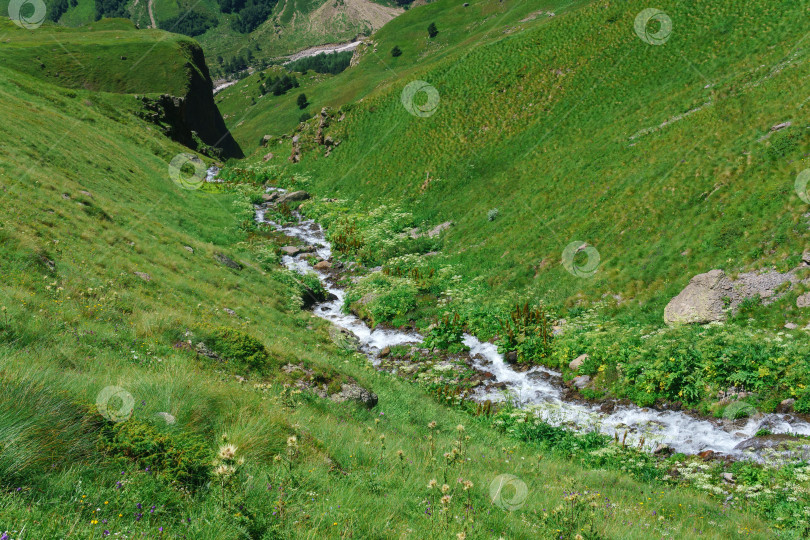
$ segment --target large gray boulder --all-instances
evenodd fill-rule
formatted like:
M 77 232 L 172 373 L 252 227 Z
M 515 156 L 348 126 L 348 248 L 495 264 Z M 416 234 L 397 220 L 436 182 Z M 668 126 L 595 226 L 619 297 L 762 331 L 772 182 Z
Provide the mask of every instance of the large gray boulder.
M 726 317 L 724 299 L 732 294 L 732 283 L 721 269 L 694 276 L 684 290 L 669 302 L 664 311 L 664 319 L 667 324 L 685 324 L 696 323 L 700 324 L 725 320 Z
M 739 274 L 734 281 L 721 270 L 715 270 L 694 276 L 684 290 L 669 302 L 664 311 L 664 319 L 667 324 L 688 324 L 692 323 L 699 324 L 725 320 L 729 312 L 734 313 L 742 302 L 749 299 L 760 298 L 763 304 L 769 304 L 779 299 L 795 284 L 800 281 L 797 268 L 783 274 L 774 270 L 764 270 Z

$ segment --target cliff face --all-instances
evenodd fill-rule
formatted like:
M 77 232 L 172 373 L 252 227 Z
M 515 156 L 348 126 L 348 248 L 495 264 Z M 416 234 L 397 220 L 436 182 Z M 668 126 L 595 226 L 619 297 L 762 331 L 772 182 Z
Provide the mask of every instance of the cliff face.
M 212 90 L 213 85 L 203 52 L 200 46 L 195 43 L 188 42 L 181 45 L 190 58 L 187 68 L 189 75 L 189 84 L 188 91 L 181 104 L 180 115 L 187 129 L 196 133 L 200 140 L 206 145 L 220 149 L 222 157 L 244 157 L 243 152 L 228 130 L 220 112 L 215 103 Z

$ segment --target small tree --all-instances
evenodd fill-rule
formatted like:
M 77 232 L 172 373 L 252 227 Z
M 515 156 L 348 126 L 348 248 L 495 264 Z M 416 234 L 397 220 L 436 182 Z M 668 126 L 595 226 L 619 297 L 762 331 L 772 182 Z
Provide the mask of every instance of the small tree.
M 299 108 L 299 109 L 305 109 L 309 104 L 306 96 L 304 93 L 300 93 L 297 99 L 297 104 Z
M 399 57 L 402 53 L 401 49 L 397 46 L 395 46 L 391 51 L 392 58 L 393 57 Z
M 430 38 L 435 38 L 438 33 L 438 30 L 434 22 L 433 22 L 429 25 L 427 30 Z

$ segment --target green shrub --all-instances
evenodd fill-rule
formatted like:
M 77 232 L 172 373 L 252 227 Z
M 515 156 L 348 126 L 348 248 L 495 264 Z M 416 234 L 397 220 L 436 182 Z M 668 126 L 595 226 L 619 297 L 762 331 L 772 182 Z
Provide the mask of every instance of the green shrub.
M 536 363 L 541 359 L 551 355 L 552 348 L 551 343 L 552 337 L 551 324 L 543 308 L 531 308 L 527 302 L 524 306 L 517 305 L 512 311 L 509 318 L 501 322 L 502 328 L 501 335 L 498 341 L 498 351 L 504 354 L 510 352 L 516 352 L 516 363 Z
M 451 353 L 460 351 L 463 338 L 463 324 L 458 312 L 452 317 L 446 312 L 443 317 L 434 325 L 431 327 L 424 340 L 424 346 L 431 349 L 435 348 L 449 350 Z
M 148 423 L 132 419 L 125 422 L 104 424 L 99 434 L 99 444 L 102 450 L 113 456 L 133 461 L 141 467 L 161 476 L 171 483 L 176 483 L 186 487 L 200 487 L 208 481 L 212 456 L 207 446 L 193 436 L 181 433 L 165 433 Z
M 239 368 L 264 372 L 273 367 L 276 362 L 262 342 L 244 332 L 228 327 L 220 327 L 213 330 L 205 341 L 210 348 L 228 362 Z

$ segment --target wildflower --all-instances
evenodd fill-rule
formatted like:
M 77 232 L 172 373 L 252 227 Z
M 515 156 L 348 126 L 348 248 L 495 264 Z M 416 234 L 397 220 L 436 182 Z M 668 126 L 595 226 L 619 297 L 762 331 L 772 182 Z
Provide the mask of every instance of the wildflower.
M 473 487 L 473 483 L 471 481 L 467 480 L 466 479 L 463 483 L 463 488 L 465 492 Z
M 404 453 L 401 449 L 396 451 L 397 455 L 398 456 L 400 460 L 404 459 Z
M 227 465 L 221 465 L 214 470 L 214 474 L 217 476 L 230 476 L 234 471 L 234 467 Z
M 446 484 L 443 484 L 441 488 L 442 493 L 448 493 L 450 490 L 450 486 Z
M 238 447 L 232 444 L 228 444 L 223 446 L 219 449 L 219 457 L 224 460 L 232 460 L 235 456 L 236 450 L 237 452 Z
M 427 487 L 429 488 L 427 489 L 431 489 L 437 486 L 437 480 L 435 479 L 431 479 L 428 483 Z
M 280 462 L 282 459 L 280 455 L 276 455 L 274 458 L 275 463 L 276 462 Z
M 464 426 L 460 424 L 456 427 L 456 428 L 459 433 L 464 432 L 465 430 Z
M 431 429 L 431 430 L 436 428 L 437 424 L 437 422 L 436 421 L 432 421 L 428 424 L 428 428 Z
M 460 540 L 466 540 L 466 534 L 462 531 L 457 534 L 457 539 Z
M 287 445 L 288 447 L 293 448 L 297 446 L 297 437 L 293 435 L 293 436 L 288 437 L 287 441 Z
M 447 506 L 449 503 L 452 497 L 453 496 L 448 495 L 444 495 L 440 500 L 442 504 L 442 505 Z

